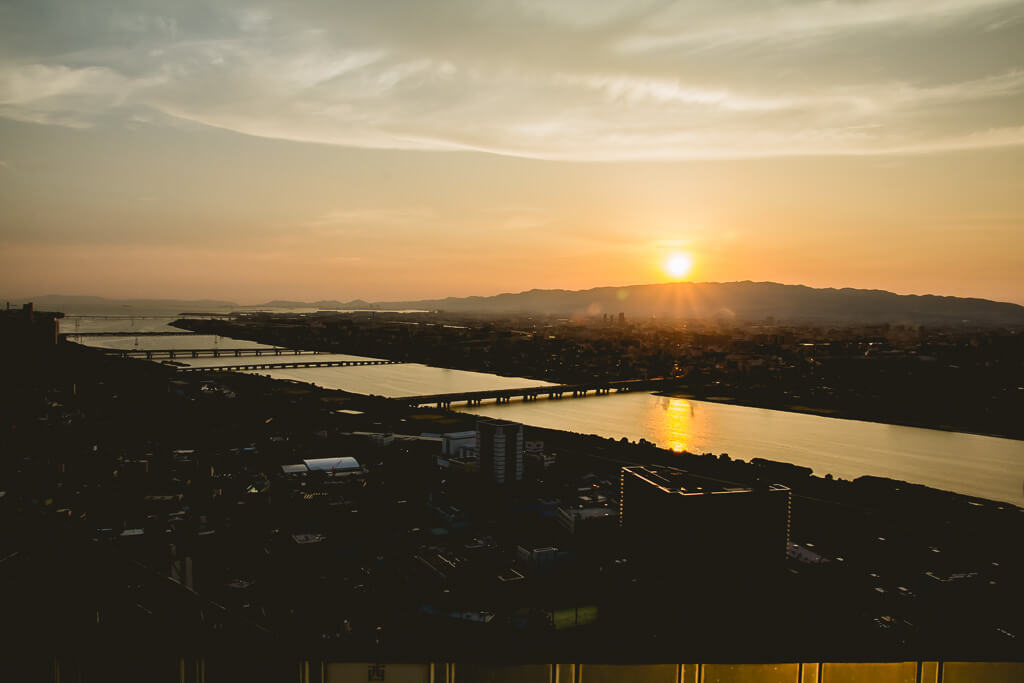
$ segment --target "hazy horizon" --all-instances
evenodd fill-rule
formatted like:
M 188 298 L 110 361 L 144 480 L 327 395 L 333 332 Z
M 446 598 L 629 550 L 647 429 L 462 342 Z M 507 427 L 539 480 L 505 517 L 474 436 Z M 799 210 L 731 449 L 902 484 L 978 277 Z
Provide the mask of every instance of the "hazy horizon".
M 27 303 L 34 299 L 55 298 L 97 298 L 114 302 L 139 301 L 219 302 L 235 304 L 244 307 L 253 307 L 275 302 L 287 302 L 311 304 L 321 302 L 346 303 L 360 301 L 371 304 L 429 301 L 450 298 L 488 298 L 503 295 L 523 294 L 535 291 L 552 291 L 581 292 L 596 289 L 608 289 L 678 284 L 709 285 L 746 283 L 783 285 L 789 287 L 810 287 L 802 284 L 767 281 L 737 280 L 728 282 L 694 281 L 600 285 L 578 289 L 552 288 L 536 288 L 480 294 L 398 297 L 391 299 L 373 299 L 357 296 L 322 296 L 303 299 L 294 299 L 283 297 L 270 297 L 257 300 L 234 300 L 229 297 L 213 296 L 183 297 L 161 296 L 106 296 L 87 293 L 83 294 L 54 293 L 14 296 L 0 296 L 0 300 L 11 302 Z M 1024 302 L 1004 301 L 982 297 L 961 296 L 930 292 L 921 293 L 909 292 L 898 292 L 877 288 L 811 287 L 813 289 L 835 290 L 852 289 L 863 291 L 886 292 L 898 295 L 949 297 L 984 300 L 1024 306 Z
M 673 281 L 764 281 L 1024 302 L 1024 5 L 1007 0 L 717 3 L 611 2 L 388 2 L 344 6 L 319 1 L 180 3 L 14 0 L 0 4 L 0 289 L 19 296 L 72 295 L 245 301 L 345 299 L 393 301 Z

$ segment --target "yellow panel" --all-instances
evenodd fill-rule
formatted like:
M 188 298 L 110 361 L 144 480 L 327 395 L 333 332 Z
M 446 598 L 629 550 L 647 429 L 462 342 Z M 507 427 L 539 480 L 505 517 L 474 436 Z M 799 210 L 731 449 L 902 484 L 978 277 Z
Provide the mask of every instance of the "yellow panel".
M 387 664 L 365 663 L 334 663 L 326 664 L 326 676 L 325 683 L 366 683 L 370 681 L 382 681 L 386 683 L 429 683 L 429 664 Z
M 555 664 L 555 676 L 554 683 L 574 683 L 574 664 Z
M 1018 662 L 945 662 L 942 666 L 942 683 L 1019 683 L 1024 680 L 1024 663 Z
M 700 683 L 700 669 L 701 665 L 697 664 L 680 664 L 680 675 L 679 679 L 680 683 Z
M 822 683 L 917 683 L 917 662 L 871 663 L 828 663 L 822 665 Z
M 631 683 L 676 683 L 677 665 L 673 664 L 665 665 L 600 665 L 582 664 L 581 683 L 622 683 L 627 681 Z
M 820 665 L 818 662 L 805 662 L 802 666 L 802 678 L 801 683 L 818 683 L 818 676 Z
M 702 683 L 799 683 L 799 664 L 793 663 L 781 664 L 705 664 L 703 668 L 704 674 Z
M 550 683 L 552 674 L 551 665 L 526 665 L 504 666 L 455 663 L 455 683 Z
M 939 683 L 939 662 L 930 661 L 925 661 L 921 663 L 921 673 L 919 683 Z

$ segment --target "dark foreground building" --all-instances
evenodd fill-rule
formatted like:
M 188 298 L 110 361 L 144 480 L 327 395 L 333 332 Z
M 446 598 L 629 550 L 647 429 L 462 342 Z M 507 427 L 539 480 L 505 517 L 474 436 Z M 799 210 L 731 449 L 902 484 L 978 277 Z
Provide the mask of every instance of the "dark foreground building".
M 744 487 L 691 474 L 678 468 L 650 465 L 626 467 L 621 469 L 619 524 L 638 561 L 677 575 L 736 576 L 752 576 L 761 571 L 780 567 L 786 559 L 790 521 L 790 490 L 785 486 L 774 484 L 758 488 Z
M 20 308 L 12 308 L 8 302 L 5 309 L 0 311 L 0 349 L 13 352 L 22 352 L 55 346 L 58 340 L 59 318 L 63 317 L 62 313 L 35 311 L 32 303 L 25 304 Z

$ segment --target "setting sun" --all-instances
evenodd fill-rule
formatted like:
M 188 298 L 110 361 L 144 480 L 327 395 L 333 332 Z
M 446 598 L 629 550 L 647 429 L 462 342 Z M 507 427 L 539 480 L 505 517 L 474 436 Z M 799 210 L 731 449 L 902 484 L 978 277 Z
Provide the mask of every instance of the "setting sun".
M 670 256 L 665 264 L 665 271 L 671 278 L 681 279 L 687 276 L 691 270 L 693 265 L 693 259 L 689 254 L 681 253 L 677 253 Z

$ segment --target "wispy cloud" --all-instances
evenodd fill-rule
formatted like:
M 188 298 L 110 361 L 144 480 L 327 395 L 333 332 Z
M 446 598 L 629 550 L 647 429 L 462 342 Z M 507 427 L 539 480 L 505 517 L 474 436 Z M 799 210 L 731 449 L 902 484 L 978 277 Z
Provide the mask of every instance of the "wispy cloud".
M 914 0 L 866 0 L 862 2 L 837 2 L 830 0 L 817 0 L 810 2 L 733 2 L 727 1 L 694 6 L 690 3 L 672 3 L 648 17 L 638 30 L 620 40 L 616 47 L 625 52 L 638 52 L 679 48 L 702 49 L 730 44 L 777 44 L 801 40 L 835 38 L 838 34 L 884 29 L 894 26 L 906 29 L 925 29 L 957 23 L 972 15 L 994 9 L 1020 7 L 1016 0 L 931 0 L 925 3 Z
M 77 127 L 146 119 L 146 111 L 262 137 L 368 148 L 476 150 L 527 157 L 572 160 L 688 159 L 810 155 L 885 154 L 1020 145 L 1024 106 L 1024 54 L 1006 47 L 1024 41 L 1023 7 L 1007 0 L 879 0 L 857 3 L 827 2 L 609 3 L 598 10 L 582 2 L 385 2 L 352 6 L 326 2 L 268 2 L 259 6 L 182 4 L 156 13 L 80 1 L 75 26 L 52 19 L 61 14 L 41 0 L 5 9 L 0 36 L 11 44 L 0 59 L 0 116 L 39 123 Z

